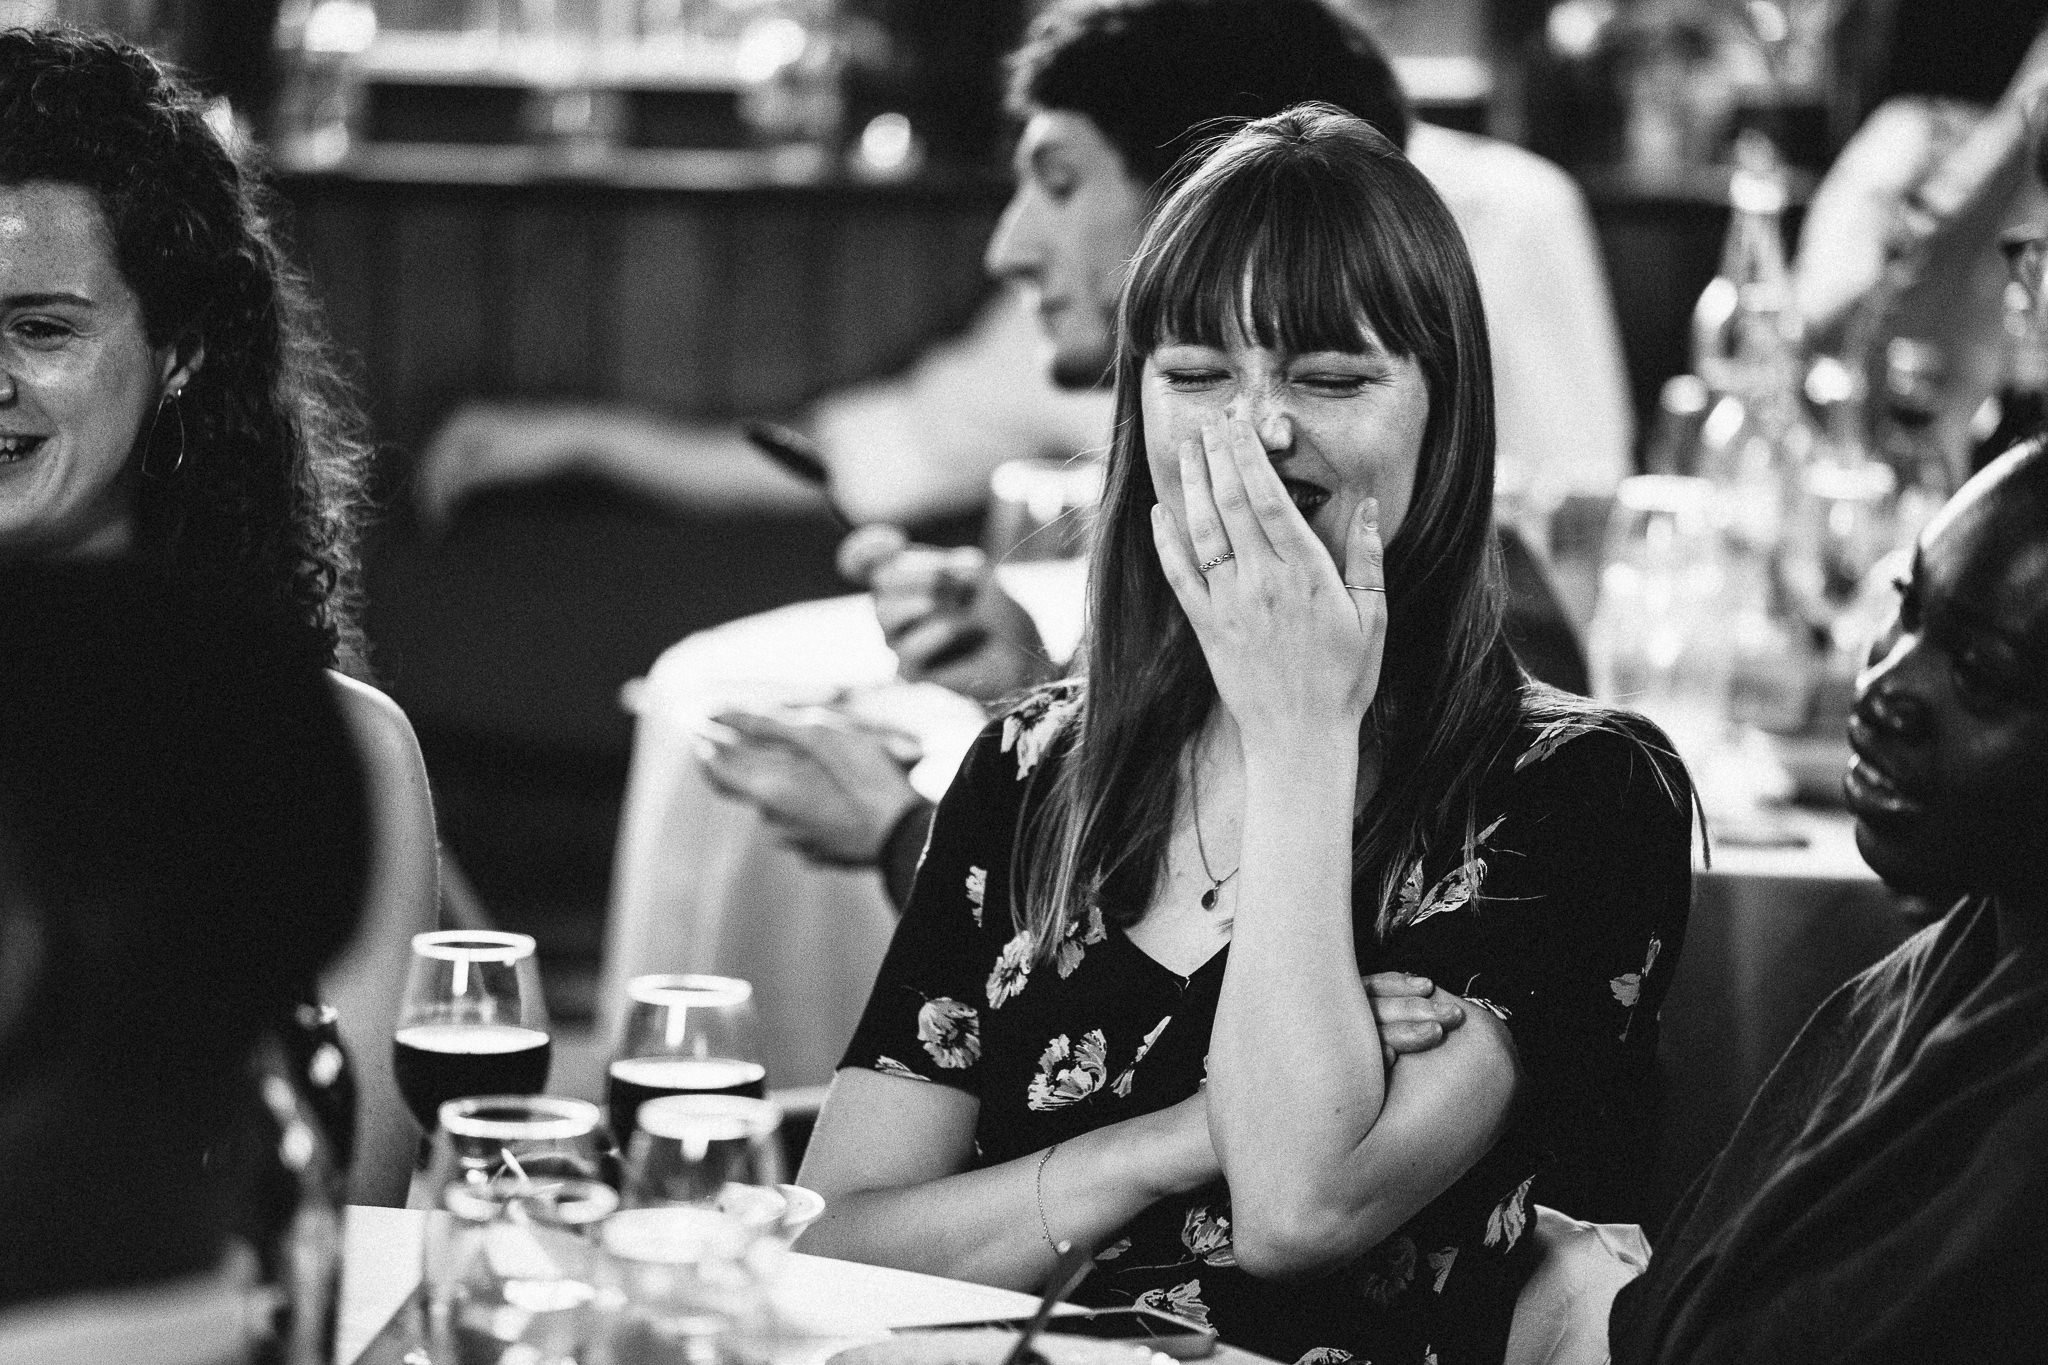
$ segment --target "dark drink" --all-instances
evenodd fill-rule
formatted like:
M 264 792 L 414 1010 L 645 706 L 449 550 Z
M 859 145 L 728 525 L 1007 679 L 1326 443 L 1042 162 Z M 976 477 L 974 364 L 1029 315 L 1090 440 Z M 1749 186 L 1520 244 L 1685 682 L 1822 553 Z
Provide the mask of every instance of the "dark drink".
M 544 1090 L 551 1061 L 551 1039 L 541 1030 L 511 1025 L 434 1023 L 400 1028 L 394 1036 L 393 1062 L 396 1084 L 414 1116 L 429 1132 L 436 1127 L 439 1107 L 444 1101 L 471 1096 L 536 1094 Z
M 680 1094 L 728 1095 L 759 1099 L 765 1097 L 765 1068 L 759 1063 L 731 1059 L 657 1056 L 617 1060 L 610 1065 L 607 1098 L 613 1131 L 623 1149 L 635 1126 L 633 1119 L 641 1104 L 651 1099 Z

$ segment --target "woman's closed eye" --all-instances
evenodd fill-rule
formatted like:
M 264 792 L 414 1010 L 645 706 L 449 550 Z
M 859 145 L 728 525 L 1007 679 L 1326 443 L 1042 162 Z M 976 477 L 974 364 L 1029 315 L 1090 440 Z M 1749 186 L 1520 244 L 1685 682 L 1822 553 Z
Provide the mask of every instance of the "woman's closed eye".
M 1170 389 L 1177 392 L 1199 392 L 1229 380 L 1229 371 L 1219 368 L 1205 367 L 1178 366 L 1160 369 L 1161 380 Z
M 9 324 L 7 331 L 10 336 L 33 348 L 46 349 L 61 345 L 76 335 L 76 329 L 62 320 L 39 316 L 19 318 Z

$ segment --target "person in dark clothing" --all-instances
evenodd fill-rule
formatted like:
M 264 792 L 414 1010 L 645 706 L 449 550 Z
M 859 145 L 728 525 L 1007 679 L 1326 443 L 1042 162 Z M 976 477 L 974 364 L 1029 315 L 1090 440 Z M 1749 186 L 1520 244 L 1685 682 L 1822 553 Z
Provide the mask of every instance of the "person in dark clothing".
M 0 1307 L 200 1281 L 223 1262 L 234 1201 L 207 1166 L 240 1109 L 252 1045 L 348 940 L 360 917 L 370 847 L 363 775 L 346 722 L 325 676 L 275 616 L 206 606 L 131 562 L 0 565 L 0 837 L 0 1169 Z M 74 1358 L 130 1358 L 81 1350 Z
M 1891 627 L 1875 646 L 1849 727 L 1854 757 L 1845 785 L 1862 856 L 1895 889 L 1954 900 L 1949 914 L 1838 991 L 1817 1010 L 1763 1086 L 1728 1144 L 1673 1211 L 1646 1275 L 1619 1292 L 1609 1322 L 1616 1364 L 2006 1361 L 2041 1358 L 2048 1332 L 2048 1072 L 2048 792 L 2048 452 L 2037 442 L 2000 458 L 1968 482 L 1923 533 Z
M 1118 303 L 1117 425 L 1093 532 L 1085 677 L 1041 690 L 984 730 L 938 810 L 924 867 L 815 1131 L 801 1177 L 829 1201 L 806 1249 L 1025 1288 L 1042 1278 L 1061 1238 L 1098 1249 L 1085 1300 L 1165 1308 L 1212 1322 L 1225 1340 L 1279 1360 L 1499 1362 L 1516 1299 L 1535 1261 L 1529 1193 L 1547 1155 L 1585 1155 L 1629 1116 L 1654 1059 L 1655 1014 L 1685 927 L 1692 811 L 1684 771 L 1655 727 L 1528 680 L 1503 636 L 1501 571 L 1490 525 L 1493 425 L 1486 325 L 1462 236 L 1436 191 L 1385 136 L 1331 106 L 1305 105 L 1244 126 L 1201 160 L 1148 226 Z M 1467 1021 L 1438 1048 L 1387 1062 L 1362 971 L 1426 974 L 1463 998 Z

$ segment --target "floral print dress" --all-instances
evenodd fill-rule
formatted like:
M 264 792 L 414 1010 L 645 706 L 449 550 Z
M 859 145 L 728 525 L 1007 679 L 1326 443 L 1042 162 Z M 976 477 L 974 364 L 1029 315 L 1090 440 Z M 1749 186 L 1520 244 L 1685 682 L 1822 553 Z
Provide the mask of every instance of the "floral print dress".
M 1230 1192 L 1221 1182 L 1150 1207 L 1100 1248 L 1082 1302 L 1153 1306 L 1212 1325 L 1228 1343 L 1299 1365 L 1447 1365 L 1501 1360 L 1515 1296 L 1532 1267 L 1531 1204 L 1545 1162 L 1562 1152 L 1599 1163 L 1647 1123 L 1660 1002 L 1675 963 L 1690 895 L 1689 793 L 1661 735 L 1640 719 L 1620 714 L 1525 727 L 1483 787 L 1475 855 L 1466 859 L 1461 827 L 1400 879 L 1405 922 L 1384 945 L 1361 933 L 1360 970 L 1418 972 L 1504 1019 L 1516 1045 L 1521 1080 L 1504 1135 L 1482 1159 L 1393 1235 L 1351 1263 L 1303 1279 L 1260 1280 L 1239 1269 L 1232 1249 Z M 1035 965 L 1012 917 L 1011 890 L 1027 880 L 1012 860 L 1017 832 L 1063 756 L 1062 734 L 1080 707 L 1078 683 L 1041 691 L 981 734 L 939 810 L 911 899 L 842 1065 L 960 1089 L 977 1097 L 976 1165 L 1003 1164 L 1089 1130 L 1174 1105 L 1199 1088 L 1229 947 L 1184 978 L 1159 965 L 1094 908 L 1067 928 L 1053 961 Z

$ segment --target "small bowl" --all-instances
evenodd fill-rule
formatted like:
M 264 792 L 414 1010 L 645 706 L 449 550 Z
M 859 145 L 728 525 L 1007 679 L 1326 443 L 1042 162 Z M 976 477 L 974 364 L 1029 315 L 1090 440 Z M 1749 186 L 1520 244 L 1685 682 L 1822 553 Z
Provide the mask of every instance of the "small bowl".
M 824 1197 L 816 1191 L 798 1185 L 785 1183 L 776 1186 L 786 1201 L 775 1234 L 787 1245 L 791 1244 L 821 1216 L 827 1206 Z

